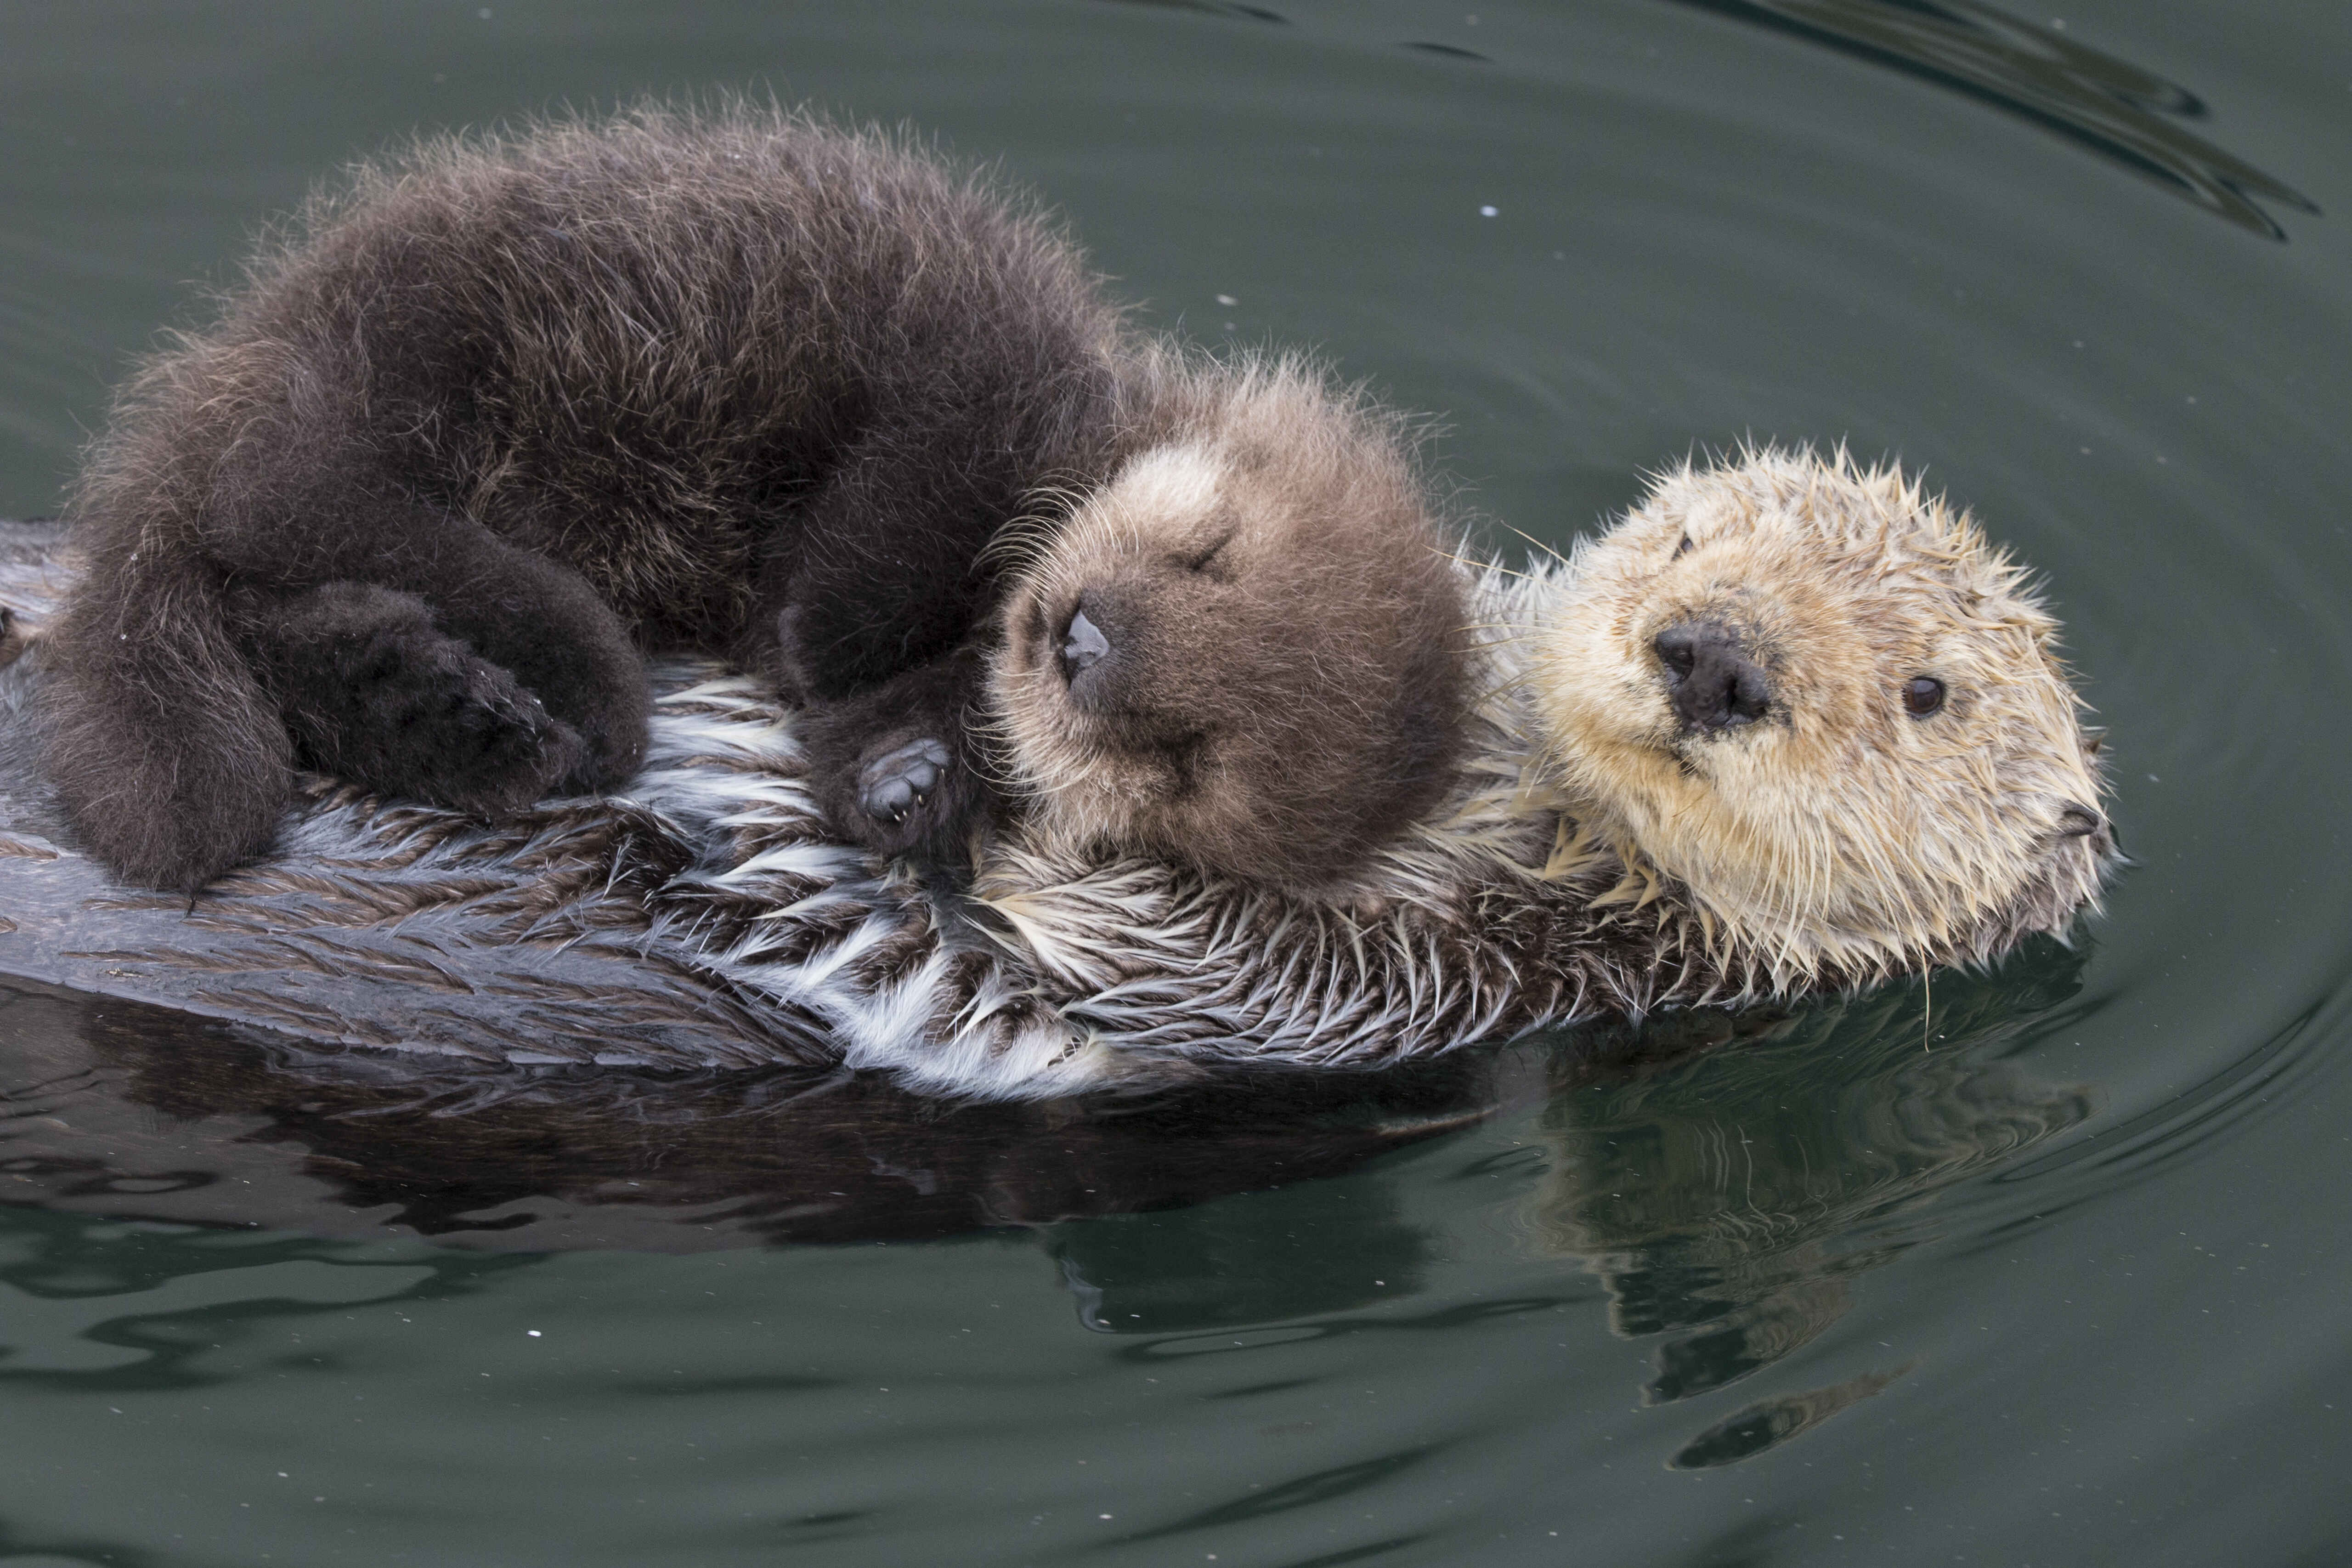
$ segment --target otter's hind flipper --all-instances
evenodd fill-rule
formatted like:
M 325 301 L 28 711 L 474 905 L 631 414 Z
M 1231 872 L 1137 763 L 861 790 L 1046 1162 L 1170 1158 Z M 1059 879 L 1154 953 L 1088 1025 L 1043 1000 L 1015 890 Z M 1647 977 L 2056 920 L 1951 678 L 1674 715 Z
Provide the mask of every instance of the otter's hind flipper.
M 588 790 L 617 786 L 638 771 L 646 743 L 652 696 L 642 657 L 621 618 L 578 572 L 554 559 L 503 542 L 469 519 L 419 508 L 408 517 L 403 545 L 357 575 L 415 594 L 428 605 L 437 627 L 512 677 L 584 743 L 571 781 Z
M 511 673 L 439 628 L 434 609 L 415 595 L 346 581 L 282 596 L 247 592 L 238 604 L 256 668 L 279 707 L 301 763 L 376 790 L 497 816 L 520 810 L 543 796 L 590 783 L 595 762 L 579 731 L 558 718 Z

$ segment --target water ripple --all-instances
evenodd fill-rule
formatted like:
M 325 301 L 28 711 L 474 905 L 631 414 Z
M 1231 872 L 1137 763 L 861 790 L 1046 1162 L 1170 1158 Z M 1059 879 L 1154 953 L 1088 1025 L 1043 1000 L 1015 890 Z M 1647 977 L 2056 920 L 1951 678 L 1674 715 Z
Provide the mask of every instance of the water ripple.
M 1953 89 L 2018 116 L 2126 168 L 2250 231 L 2284 243 L 2287 235 L 2260 200 L 2315 216 L 2319 208 L 2301 193 L 2183 128 L 2179 121 L 2208 119 L 2210 111 L 2201 98 L 2177 83 L 1973 0 L 1673 0 L 1685 5 L 1806 40 Z

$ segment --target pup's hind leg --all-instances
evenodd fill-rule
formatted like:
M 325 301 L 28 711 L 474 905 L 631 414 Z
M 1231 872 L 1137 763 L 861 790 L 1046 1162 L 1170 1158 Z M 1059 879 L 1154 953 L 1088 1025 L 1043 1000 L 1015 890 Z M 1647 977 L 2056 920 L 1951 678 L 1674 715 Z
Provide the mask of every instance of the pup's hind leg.
M 415 595 L 365 584 L 339 582 L 289 595 L 247 589 L 234 604 L 257 673 L 279 707 L 301 763 L 374 789 L 493 816 L 509 814 L 564 787 L 593 764 L 579 731 L 555 716 L 516 676 L 440 628 L 433 607 Z
M 340 490 L 316 498 L 311 511 L 337 520 L 331 529 L 276 528 L 208 541 L 242 583 L 276 584 L 285 594 L 307 585 L 366 584 L 415 596 L 427 605 L 440 633 L 468 644 L 474 655 L 509 673 L 584 742 L 576 783 L 590 789 L 617 784 L 635 772 L 644 755 L 651 696 L 642 658 L 621 618 L 577 571 L 533 550 L 510 543 L 459 512 L 407 500 Z
M 216 584 L 201 572 L 125 572 L 118 564 L 111 574 L 92 574 L 55 625 L 39 694 L 45 726 L 45 762 L 68 816 L 95 858 L 129 882 L 193 893 L 218 874 L 268 847 L 290 794 L 290 746 L 278 712 L 232 637 Z
M 579 574 L 558 561 L 501 542 L 476 524 L 454 519 L 462 530 L 423 571 L 402 571 L 395 584 L 425 598 L 440 627 L 512 676 L 582 741 L 572 779 L 592 790 L 619 785 L 638 771 L 646 742 L 652 696 L 642 656 L 619 616 Z

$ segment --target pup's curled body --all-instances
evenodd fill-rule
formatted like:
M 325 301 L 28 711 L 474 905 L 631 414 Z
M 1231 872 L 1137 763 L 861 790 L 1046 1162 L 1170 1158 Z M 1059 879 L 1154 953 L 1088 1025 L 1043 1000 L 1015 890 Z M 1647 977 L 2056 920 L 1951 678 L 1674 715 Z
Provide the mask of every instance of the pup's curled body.
M 1055 226 L 905 144 L 775 112 L 733 110 L 544 127 L 509 140 L 436 141 L 318 199 L 206 329 L 152 362 L 125 392 L 72 501 L 89 574 L 58 627 L 49 763 L 74 821 L 103 861 L 131 881 L 190 889 L 268 845 L 299 763 L 386 791 L 497 816 L 553 793 L 613 787 L 641 762 L 648 711 L 641 651 L 713 654 L 762 670 L 801 706 L 813 787 L 837 831 L 873 848 L 951 858 L 1005 809 L 1004 780 L 1056 837 L 1171 854 L 1299 889 L 1345 883 L 1363 851 L 1434 799 L 1457 742 L 1465 616 L 1394 423 L 1295 363 L 1217 364 L 1131 332 Z M 1344 593 L 1300 591 L 1326 556 L 1355 562 Z

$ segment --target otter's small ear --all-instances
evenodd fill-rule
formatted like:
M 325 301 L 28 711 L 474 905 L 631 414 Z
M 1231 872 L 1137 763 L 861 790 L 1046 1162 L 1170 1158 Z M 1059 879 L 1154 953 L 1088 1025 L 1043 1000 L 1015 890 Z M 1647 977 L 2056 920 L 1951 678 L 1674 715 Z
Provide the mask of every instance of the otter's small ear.
M 2096 757 L 2103 752 L 2108 731 L 2105 726 L 2084 727 L 2082 732 L 2082 751 L 2086 757 Z

